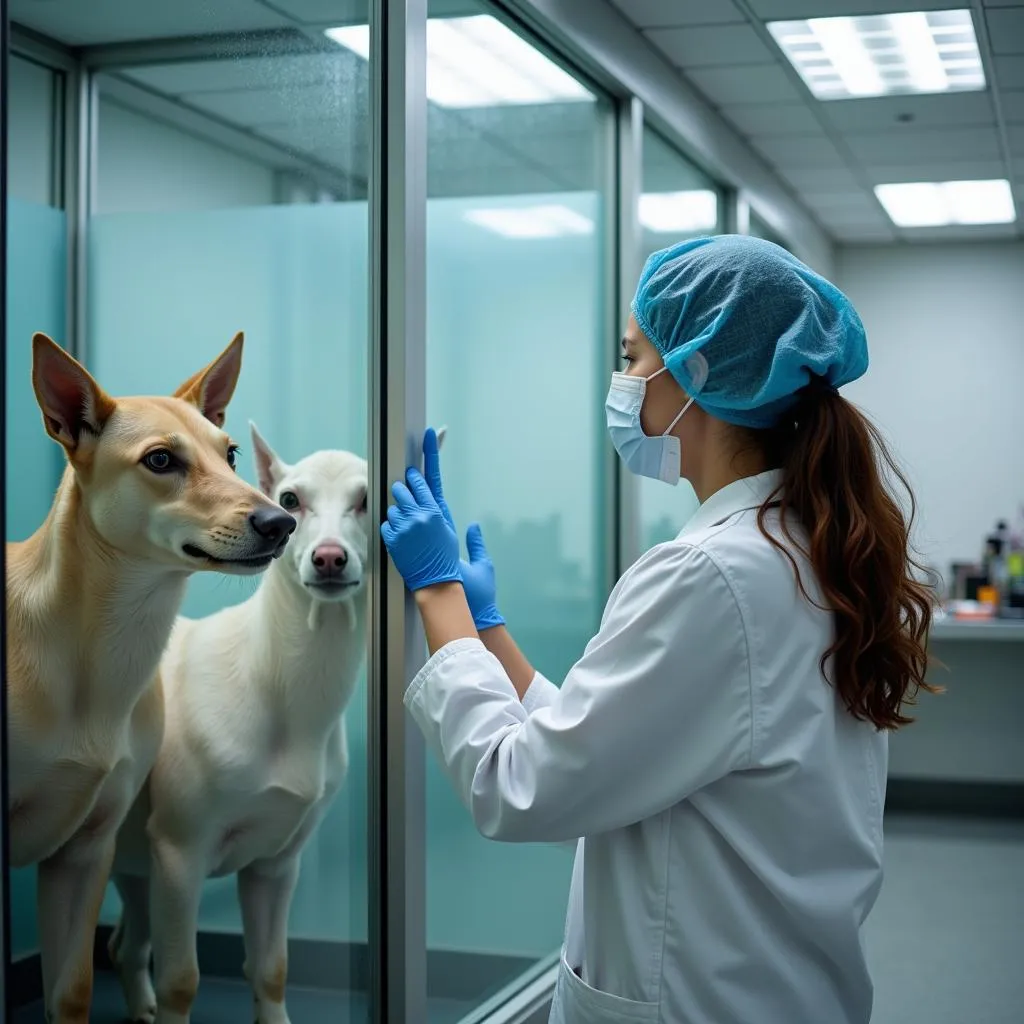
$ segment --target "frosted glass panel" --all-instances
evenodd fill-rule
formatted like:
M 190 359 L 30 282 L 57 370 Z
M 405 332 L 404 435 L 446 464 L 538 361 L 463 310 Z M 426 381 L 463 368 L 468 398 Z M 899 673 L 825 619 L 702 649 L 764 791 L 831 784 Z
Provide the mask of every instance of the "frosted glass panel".
M 67 270 L 66 217 L 62 210 L 9 198 L 7 210 L 6 440 L 7 489 L 6 495 L 7 541 L 24 540 L 38 529 L 50 508 L 64 460 L 58 446 L 46 435 L 31 383 L 31 337 L 38 330 L 60 341 L 65 333 L 65 287 Z M 14 959 L 34 949 L 38 940 L 35 907 L 35 868 L 12 871 L 10 881 L 11 952 Z
M 247 335 L 242 375 L 228 413 L 227 427 L 240 442 L 239 473 L 256 483 L 247 428 L 250 419 L 285 461 L 293 462 L 321 448 L 342 448 L 365 454 L 367 415 L 367 205 L 358 202 L 196 212 L 106 215 L 93 219 L 91 238 L 90 334 L 94 339 L 92 369 L 113 394 L 167 392 L 215 355 L 239 329 Z M 365 679 L 347 713 L 350 766 L 346 782 L 317 835 L 306 848 L 291 917 L 291 937 L 366 941 L 366 792 Z M 245 599 L 259 581 L 202 573 L 191 580 L 183 613 L 197 618 Z M 241 929 L 233 876 L 207 882 L 199 925 L 206 930 Z M 111 890 L 103 917 L 115 921 L 119 901 Z
M 518 643 L 542 672 L 560 681 L 596 630 L 605 596 L 600 507 L 604 437 L 598 421 L 606 385 L 600 284 L 602 240 L 601 196 L 591 192 L 430 200 L 428 216 L 428 410 L 430 422 L 449 427 L 442 458 L 449 502 L 460 529 L 479 520 L 499 578 L 499 604 Z M 526 963 L 555 951 L 561 938 L 573 852 L 565 847 L 497 844 L 483 839 L 433 759 L 428 764 L 428 947 L 443 950 L 477 950 Z M 562 207 L 593 226 L 591 233 L 531 240 L 511 238 L 479 225 L 480 210 L 519 214 L 522 224 L 536 207 Z

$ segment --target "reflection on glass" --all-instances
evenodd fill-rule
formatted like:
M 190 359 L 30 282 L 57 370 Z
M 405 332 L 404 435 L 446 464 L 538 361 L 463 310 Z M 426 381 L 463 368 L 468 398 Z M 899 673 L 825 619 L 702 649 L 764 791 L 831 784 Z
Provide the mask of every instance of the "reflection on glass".
M 605 352 L 610 325 L 603 322 L 602 265 L 606 241 L 600 149 L 608 111 L 604 102 L 483 9 L 458 19 L 435 17 L 440 5 L 432 4 L 428 33 L 429 152 L 428 173 L 428 418 L 449 428 L 442 457 L 449 503 L 461 531 L 478 520 L 497 570 L 500 605 L 513 633 L 530 658 L 553 679 L 563 678 L 598 626 L 605 586 L 601 513 L 604 446 L 603 397 L 607 385 Z M 453 1021 L 517 981 L 561 944 L 573 850 L 548 846 L 507 846 L 483 840 L 434 761 L 428 764 L 427 876 L 428 988 L 437 1006 L 447 1001 Z M 456 94 L 445 83 L 458 79 L 468 85 Z
M 58 338 L 65 332 L 67 265 L 67 219 L 57 184 L 63 168 L 57 99 L 63 76 L 26 59 L 11 57 L 8 70 L 8 112 L 6 378 L 7 541 L 23 541 L 32 535 L 46 517 L 62 470 L 59 448 L 45 435 L 31 382 L 31 337 L 37 330 Z M 34 865 L 12 870 L 10 882 L 11 956 L 16 960 L 33 953 L 40 943 L 35 911 L 36 871 Z
M 204 563 L 185 592 L 182 612 L 194 622 L 176 627 L 161 668 L 168 715 L 147 805 L 137 804 L 121 831 L 115 873 L 100 914 L 100 943 L 109 938 L 119 970 L 98 972 L 91 1021 L 149 1017 L 155 999 L 146 970 L 152 933 L 156 987 L 165 1002 L 189 996 L 192 946 L 198 947 L 199 991 L 192 1020 L 284 1024 L 281 995 L 287 967 L 287 1012 L 296 1021 L 367 1018 L 365 642 L 366 490 L 369 85 L 367 61 L 322 36 L 323 5 L 241 6 L 108 4 L 102 23 L 26 2 L 14 4 L 13 17 L 61 45 L 140 41 L 131 66 L 108 68 L 99 78 L 94 159 L 95 189 L 87 235 L 87 319 L 83 351 L 91 374 L 113 395 L 168 394 L 244 331 L 244 353 L 236 389 L 218 369 L 202 401 L 229 399 L 225 429 L 240 449 L 235 456 L 217 439 L 214 454 L 189 448 L 186 428 L 167 430 L 168 463 L 138 470 L 175 475 L 178 504 L 192 502 L 191 481 L 208 465 L 228 489 L 248 483 L 261 519 L 243 524 L 270 544 L 295 521 L 292 537 L 266 572 L 243 578 L 201 557 L 212 553 L 189 534 L 175 554 Z M 59 449 L 44 434 L 29 378 L 29 340 L 36 329 L 64 341 L 67 224 L 52 195 L 39 195 L 39 181 L 59 181 L 55 124 L 52 73 L 26 64 L 12 80 L 12 129 L 20 132 L 11 203 L 8 360 L 9 465 L 19 491 L 7 493 L 9 538 L 23 538 L 38 527 L 49 507 L 60 466 Z M 12 875 L 15 953 L 31 953 L 50 923 L 37 917 L 29 872 Z M 366 1 L 335 4 L 366 25 Z M 161 490 L 147 478 L 138 501 L 160 501 Z M 230 543 L 224 529 L 209 526 L 210 543 Z M 149 814 L 157 841 L 149 845 L 143 827 Z M 239 481 L 226 466 L 236 457 Z
M 641 264 L 651 253 L 687 238 L 713 234 L 721 230 L 721 194 L 715 183 L 650 128 L 645 127 L 643 137 L 642 184 L 638 213 L 641 229 Z M 644 550 L 674 538 L 696 508 L 697 498 L 688 482 L 682 479 L 675 488 L 647 478 L 637 478 L 639 512 L 640 548 Z

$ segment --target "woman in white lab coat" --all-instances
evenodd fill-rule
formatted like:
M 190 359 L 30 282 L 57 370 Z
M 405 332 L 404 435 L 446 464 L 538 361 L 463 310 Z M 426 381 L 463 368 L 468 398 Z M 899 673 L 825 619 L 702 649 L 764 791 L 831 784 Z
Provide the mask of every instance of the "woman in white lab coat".
M 550 1019 L 557 1024 L 660 1022 L 667 1024 L 866 1024 L 873 993 L 859 934 L 882 880 L 882 828 L 888 732 L 908 722 L 905 705 L 924 684 L 931 601 L 908 552 L 908 525 L 881 472 L 896 470 L 875 430 L 837 390 L 867 370 L 867 348 L 862 324 L 845 295 L 781 248 L 749 237 L 723 236 L 680 243 L 647 260 L 623 343 L 626 372 L 614 375 L 606 401 L 610 437 L 630 470 L 673 484 L 686 477 L 702 503 L 676 540 L 651 549 L 626 571 L 609 598 L 599 631 L 559 688 L 536 671 L 514 643 L 495 604 L 494 574 L 477 527 L 469 529 L 467 562 L 444 501 L 435 435 L 429 430 L 424 442 L 426 479 L 411 468 L 381 529 L 387 549 L 418 603 L 431 656 L 408 690 L 406 704 L 484 836 L 510 842 L 578 841 L 561 967 Z

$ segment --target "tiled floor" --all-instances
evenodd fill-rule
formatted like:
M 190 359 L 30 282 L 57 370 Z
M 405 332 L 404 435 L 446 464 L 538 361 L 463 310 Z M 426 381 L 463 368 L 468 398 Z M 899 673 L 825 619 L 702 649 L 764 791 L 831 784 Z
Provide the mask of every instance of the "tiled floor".
M 904 817 L 886 822 L 886 877 L 881 896 L 866 926 L 866 941 L 875 984 L 875 1009 L 871 1024 L 1022 1024 L 1024 1020 L 1024 823 Z
M 873 1024 L 1022 1024 L 1024 1020 L 1024 823 L 900 817 L 886 822 L 886 878 L 881 897 L 867 925 L 866 940 L 876 988 Z M 289 1010 L 293 1024 L 367 1020 L 367 1007 L 362 997 L 294 988 L 289 990 Z M 204 979 L 192 1024 L 247 1024 L 251 1019 L 251 999 L 243 984 L 208 980 Z M 120 994 L 109 975 L 99 977 L 92 1018 L 93 1024 L 118 1024 L 122 1019 Z M 454 1024 L 470 1008 L 464 1004 L 439 1001 L 431 1006 L 429 1024 Z M 42 1011 L 37 1008 L 19 1012 L 12 1024 L 42 1024 Z

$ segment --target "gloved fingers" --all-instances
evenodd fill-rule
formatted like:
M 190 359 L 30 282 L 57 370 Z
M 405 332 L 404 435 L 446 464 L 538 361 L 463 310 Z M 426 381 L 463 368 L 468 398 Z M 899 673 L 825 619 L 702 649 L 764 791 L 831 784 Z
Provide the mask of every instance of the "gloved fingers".
M 386 518 L 393 531 L 399 529 L 403 515 L 400 509 L 396 505 L 392 505 L 387 508 Z
M 466 537 L 467 550 L 471 564 L 487 558 L 488 554 L 484 542 L 479 524 L 473 523 L 468 527 Z
M 392 487 L 392 493 L 399 508 L 409 511 L 414 511 L 419 507 L 419 503 L 403 482 L 397 480 Z
M 425 433 L 423 444 L 424 466 L 424 475 L 429 488 L 435 500 L 449 524 L 454 528 L 454 522 L 443 494 L 443 486 L 439 458 L 439 445 L 436 433 L 433 428 L 428 428 Z
M 415 467 L 409 467 L 406 477 L 409 488 L 416 503 L 422 508 L 428 509 L 437 507 L 437 504 L 426 481 L 420 472 Z
M 394 542 L 395 538 L 395 533 L 391 521 L 381 524 L 380 531 L 382 539 L 386 547 L 390 549 Z M 390 519 L 390 510 L 389 508 L 389 521 Z

